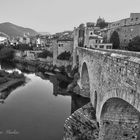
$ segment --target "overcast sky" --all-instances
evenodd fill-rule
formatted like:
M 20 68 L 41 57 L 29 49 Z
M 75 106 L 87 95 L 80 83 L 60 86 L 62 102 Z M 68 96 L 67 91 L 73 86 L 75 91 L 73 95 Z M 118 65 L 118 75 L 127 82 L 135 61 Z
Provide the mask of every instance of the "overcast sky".
M 106 22 L 107 21 L 110 22 L 129 17 L 131 12 L 134 13 L 140 13 L 140 0 L 0 0 L 0 23 L 5 22 L 12 22 L 12 23 L 26 27 L 29 27 L 34 29 L 37 31 L 43 31 L 53 33 L 66 30 L 71 30 L 76 26 L 77 26 L 81 23 L 92 22 L 96 22 L 96 21 L 99 16 L 104 18 Z

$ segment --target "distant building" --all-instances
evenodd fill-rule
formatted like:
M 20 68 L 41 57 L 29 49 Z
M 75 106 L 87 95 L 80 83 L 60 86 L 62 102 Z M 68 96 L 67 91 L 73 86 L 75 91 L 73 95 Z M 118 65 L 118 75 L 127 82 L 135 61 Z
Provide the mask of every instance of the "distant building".
M 37 47 L 40 47 L 41 45 L 41 39 L 39 38 L 37 38 L 36 43 Z
M 125 49 L 125 48 L 132 39 L 137 36 L 140 36 L 140 13 L 131 13 L 129 18 L 127 18 L 113 22 L 108 24 L 108 27 L 106 33 L 106 37 L 108 42 L 109 42 L 113 33 L 113 32 L 117 32 L 119 37 L 120 43 L 120 48 Z
M 7 43 L 8 39 L 6 37 L 0 36 L 0 44 L 2 44 Z
M 58 55 L 59 55 L 64 52 L 68 52 L 72 53 L 73 49 L 73 37 L 68 33 L 64 33 L 61 37 L 60 36 L 58 40 L 57 38 L 58 51 Z
M 105 43 L 103 42 L 103 38 L 100 33 L 100 30 L 102 30 L 98 27 L 90 26 L 87 24 L 89 26 L 84 27 L 86 26 L 81 26 L 83 27 L 79 26 L 79 27 L 74 29 L 74 38 L 75 46 L 77 46 L 82 47 L 96 49 L 94 48 L 99 49 L 111 49 L 112 47 L 112 43 Z
M 57 57 L 64 52 L 70 52 L 71 55 L 73 51 L 74 42 L 73 37 L 73 32 L 62 32 L 64 33 L 59 33 L 59 36 L 56 37 L 55 35 L 53 39 L 52 38 L 53 53 L 53 65 L 61 66 L 68 65 L 72 62 L 71 61 L 67 62 L 63 61 L 65 60 L 61 61 L 58 61 Z

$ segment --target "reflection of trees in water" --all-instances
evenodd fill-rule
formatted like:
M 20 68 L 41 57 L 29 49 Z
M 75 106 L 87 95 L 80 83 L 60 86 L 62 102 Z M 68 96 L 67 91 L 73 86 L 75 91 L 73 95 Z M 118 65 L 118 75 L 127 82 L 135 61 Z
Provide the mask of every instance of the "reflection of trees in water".
M 21 81 L 17 83 L 11 86 L 10 86 L 5 90 L 0 93 L 0 103 L 4 103 L 4 99 L 5 101 L 6 99 L 10 94 L 11 92 L 20 86 L 25 84 L 25 82 Z
M 31 73 L 35 73 L 36 72 L 36 68 L 33 66 L 25 64 L 16 63 L 15 66 L 16 64 L 16 69 L 17 67 L 20 71 L 21 69 L 21 72 L 29 74 Z
M 58 78 L 54 75 L 55 76 L 50 76 L 49 79 L 52 84 L 53 82 L 53 93 L 55 96 L 60 95 L 61 95 L 65 96 L 66 94 L 66 96 L 71 94 L 66 91 L 67 89 L 67 87 L 69 83 L 60 79 L 60 77 Z
M 83 106 L 89 102 L 90 102 L 90 99 L 88 98 L 83 97 L 72 92 L 67 92 L 67 89 L 68 83 L 64 82 L 66 81 L 60 81 L 62 80 L 58 79 L 54 76 L 50 76 L 49 79 L 52 84 L 53 82 L 53 93 L 55 96 L 60 95 L 67 96 L 71 96 L 72 101 L 71 102 L 71 113 L 72 113 Z
M 75 94 L 71 94 L 73 95 L 70 97 L 72 97 L 71 106 L 71 113 L 72 113 L 86 104 L 90 102 L 90 99 L 89 98 L 83 97 L 79 95 Z
M 72 113 L 76 110 L 89 102 L 90 100 L 89 98 L 85 98 L 80 96 L 81 95 L 77 95 L 74 93 L 67 92 L 67 87 L 69 83 L 68 81 L 65 81 L 65 79 L 63 75 L 62 74 L 54 75 L 49 75 L 45 74 L 42 72 L 38 72 L 34 66 L 29 65 L 25 64 L 25 65 L 18 63 L 13 64 L 9 63 L 3 63 L 2 66 L 3 69 L 13 69 L 17 68 L 17 69 L 21 70 L 21 72 L 29 74 L 30 73 L 34 73 L 38 76 L 45 80 L 49 80 L 53 85 L 53 92 L 54 96 L 60 95 L 65 96 L 71 96 L 72 101 L 71 102 L 71 113 Z M 13 90 L 14 90 L 19 86 L 23 84 L 24 83 L 18 83 L 18 84 L 8 88 L 7 90 L 3 92 L 0 96 L 1 101 L 5 100 L 10 94 Z

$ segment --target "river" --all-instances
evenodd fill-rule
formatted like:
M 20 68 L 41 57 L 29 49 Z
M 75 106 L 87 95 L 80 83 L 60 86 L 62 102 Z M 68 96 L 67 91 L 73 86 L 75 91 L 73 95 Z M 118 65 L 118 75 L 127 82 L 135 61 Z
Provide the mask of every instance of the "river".
M 32 72 L 19 70 L 19 68 L 23 67 L 19 64 L 17 69 L 17 66 L 8 66 L 4 64 L 1 64 L 1 69 L 3 69 L 9 72 L 16 71 L 18 71 L 22 73 L 26 76 L 26 83 L 10 92 L 9 96 L 6 98 L 3 104 L 0 104 L 0 139 L 3 140 L 62 140 L 63 137 L 64 123 L 67 117 L 69 117 L 71 113 L 86 103 L 87 103 L 87 99 L 85 99 L 77 95 L 73 95 L 71 96 L 67 94 L 65 95 L 60 93 L 60 92 L 56 94 L 59 85 L 56 81 L 55 76 L 51 77 L 46 76 L 44 79 L 39 76 L 32 70 Z

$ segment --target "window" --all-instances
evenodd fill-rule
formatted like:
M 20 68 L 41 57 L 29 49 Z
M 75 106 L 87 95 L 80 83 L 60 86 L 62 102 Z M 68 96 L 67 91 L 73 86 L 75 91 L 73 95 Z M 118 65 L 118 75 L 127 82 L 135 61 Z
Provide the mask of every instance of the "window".
M 63 47 L 63 44 L 59 44 L 59 47 Z
M 100 48 L 104 48 L 104 45 L 100 45 Z
M 106 49 L 111 49 L 111 46 L 106 46 Z
M 97 45 L 95 45 L 95 48 L 97 48 Z

